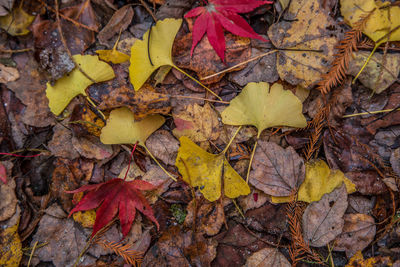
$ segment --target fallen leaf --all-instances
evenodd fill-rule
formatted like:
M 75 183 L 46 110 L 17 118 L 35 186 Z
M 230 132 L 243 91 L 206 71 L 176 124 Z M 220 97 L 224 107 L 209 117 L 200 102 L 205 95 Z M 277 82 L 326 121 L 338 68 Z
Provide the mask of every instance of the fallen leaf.
M 156 25 L 151 28 L 151 36 L 149 37 L 150 30 L 143 35 L 143 40 L 136 40 L 131 49 L 131 57 L 130 62 L 131 64 L 129 68 L 130 80 L 135 90 L 139 90 L 154 71 L 160 67 L 166 65 L 174 66 L 171 54 L 172 46 L 176 35 L 182 23 L 182 19 L 166 19 L 157 22 Z
M 296 0 L 291 2 L 283 17 L 285 20 L 274 24 L 268 29 L 268 35 L 273 45 L 278 48 L 285 49 L 278 52 L 277 59 L 277 68 L 280 78 L 288 82 L 293 85 L 300 85 L 305 88 L 309 89 L 318 83 L 321 79 L 321 75 L 327 73 L 329 69 L 335 53 L 335 46 L 337 43 L 337 38 L 340 34 L 339 28 L 336 23 L 320 5 L 318 0 L 302 1 Z M 298 51 L 290 51 L 290 49 L 296 50 Z
M 396 175 L 400 177 L 400 148 L 396 148 L 398 149 L 393 150 L 391 154 L 390 161 L 393 170 L 396 174 Z
M 75 137 L 72 137 L 72 144 L 75 150 L 82 156 L 89 159 L 103 160 L 108 158 L 112 156 L 113 154 L 113 150 L 111 146 L 109 145 L 102 144 L 98 138 L 96 137 L 90 136 L 86 136 L 88 137 L 83 137 L 79 138 Z
M 51 140 L 50 140 L 48 144 L 48 148 L 51 152 L 53 156 L 70 159 L 74 159 L 78 157 L 79 157 L 79 153 L 74 149 L 72 142 L 72 137 L 73 139 L 72 133 L 66 126 L 60 123 L 53 127 L 53 136 Z
M 7 184 L 7 172 L 6 168 L 2 163 L 1 161 L 0 164 L 0 181 L 1 181 L 5 184 Z
M 101 118 L 94 113 L 90 108 L 83 104 L 77 104 L 74 108 L 71 114 L 69 125 L 73 132 L 75 137 L 85 136 L 90 134 L 99 137 L 101 132 L 101 128 L 105 125 Z
M 100 137 L 101 142 L 105 144 L 134 144 L 138 140 L 140 145 L 144 145 L 147 138 L 165 122 L 164 116 L 156 115 L 151 115 L 147 117 L 140 121 L 135 121 L 133 113 L 127 108 L 123 107 L 111 111 L 109 118 L 108 117 L 106 126 L 102 129 Z
M 346 267 L 353 267 L 364 266 L 368 267 L 379 266 L 392 266 L 392 260 L 389 256 L 383 257 L 382 255 L 365 259 L 364 258 L 361 251 L 358 251 L 349 261 L 346 265 Z
M 116 45 L 115 45 L 112 50 L 96 50 L 96 52 L 99 56 L 99 59 L 104 60 L 102 61 L 110 62 L 114 64 L 119 64 L 129 60 L 130 58 L 130 56 L 116 50 Z
M 256 33 L 238 13 L 247 13 L 262 5 L 271 4 L 271 1 L 247 0 L 232 0 L 228 2 L 223 0 L 208 0 L 205 6 L 201 6 L 191 10 L 185 16 L 185 18 L 198 17 L 193 26 L 193 38 L 191 52 L 192 56 L 195 48 L 206 33 L 210 43 L 222 61 L 224 61 L 225 45 L 224 29 L 231 32 L 236 35 L 267 41 Z
M 354 184 L 339 170 L 330 170 L 329 166 L 322 160 L 316 160 L 318 161 L 310 162 L 306 163 L 306 174 L 304 182 L 301 185 L 298 192 L 298 201 L 302 201 L 310 203 L 314 201 L 318 201 L 326 194 L 331 192 L 343 183 L 345 183 L 348 194 L 355 192 L 356 188 Z M 284 197 L 281 198 L 277 197 L 272 197 L 272 202 L 277 203 L 289 202 L 289 197 Z
M 274 248 L 264 248 L 254 253 L 247 259 L 246 264 L 242 267 L 268 267 L 272 266 L 283 267 L 290 267 L 291 265 L 289 262 L 282 253 L 280 253 L 278 249 Z
M 258 208 L 250 210 L 245 213 L 245 217 L 246 225 L 251 229 L 253 229 L 258 232 L 264 232 L 275 235 L 275 234 L 280 235 L 287 238 L 290 238 L 288 231 L 289 231 L 287 220 L 287 210 L 285 205 L 277 205 L 267 202 L 266 204 Z
M 302 217 L 303 235 L 306 242 L 315 247 L 320 247 L 324 246 L 337 237 L 342 231 L 344 223 L 343 217 L 348 205 L 346 187 L 342 182 L 342 185 L 334 190 L 330 193 L 326 194 L 318 201 L 310 203 L 304 212 Z
M 72 191 L 68 191 L 68 193 L 76 193 L 89 191 L 75 207 L 71 211 L 69 215 L 70 217 L 74 212 L 90 210 L 99 207 L 96 213 L 96 220 L 93 228 L 92 237 L 112 220 L 118 212 L 123 236 L 126 236 L 130 230 L 136 214 L 136 209 L 138 210 L 157 225 L 159 229 L 159 224 L 155 218 L 151 207 L 141 192 L 143 190 L 152 190 L 156 188 L 153 185 L 145 181 L 137 180 L 127 182 L 124 180 L 119 178 L 115 178 L 103 183 L 83 186 L 78 189 Z
M 87 87 L 94 83 L 84 75 L 80 70 L 76 68 L 70 73 L 57 81 L 53 87 L 50 83 L 47 83 L 46 95 L 49 100 L 49 106 L 51 111 L 56 115 L 60 114 L 74 97 L 80 94 L 87 96 L 85 91 Z M 99 60 L 97 56 L 85 55 L 86 56 L 76 55 L 75 54 L 74 59 L 80 66 L 84 72 L 96 82 L 101 82 L 109 80 L 115 77 L 113 70 L 108 64 Z
M 18 200 L 17 199 L 15 192 L 16 184 L 14 179 L 10 179 L 7 183 L 7 184 L 0 183 L 0 222 L 6 220 L 10 218 L 15 214 L 17 207 Z
M 396 29 L 400 24 L 400 7 L 393 5 L 388 5 L 384 8 L 380 8 L 386 4 L 384 2 L 372 0 L 341 0 L 341 13 L 346 23 L 353 27 L 367 16 L 367 20 L 361 31 L 375 42 L 379 42 L 376 45 L 389 41 L 400 41 L 400 32 Z M 391 35 L 385 36 L 390 33 Z
M 174 166 L 179 147 L 179 143 L 168 131 L 164 130 L 158 130 L 147 139 L 146 144 L 150 152 L 166 164 Z
M 375 236 L 376 232 L 376 227 L 375 223 L 374 218 L 368 215 L 364 214 L 344 214 L 344 225 L 342 233 L 335 239 L 334 244 L 333 251 L 345 251 L 348 258 L 349 258 L 355 255 L 357 251 L 361 251 L 369 245 L 373 240 Z
M 73 216 L 74 221 L 78 222 L 79 223 L 84 227 L 89 228 L 93 228 L 95 222 L 96 216 L 96 212 L 93 210 L 87 210 L 89 211 L 78 212 L 74 213 Z
M 279 197 L 286 196 L 290 196 L 293 190 L 297 188 L 303 183 L 305 176 L 305 167 L 303 159 L 299 156 L 293 148 L 289 147 L 285 149 L 272 142 L 260 141 L 259 142 L 254 155 L 253 169 L 250 173 L 249 182 L 258 189 L 269 195 Z
M 270 87 L 268 83 L 261 82 L 263 83 L 251 83 L 246 86 L 239 95 L 232 100 L 230 104 L 221 114 L 223 123 L 231 125 L 254 125 L 258 130 L 258 136 L 259 138 L 263 130 L 270 127 L 283 126 L 297 127 L 302 128 L 307 125 L 306 120 L 302 113 L 302 103 L 290 90 L 284 90 L 281 84 L 275 84 Z
M 2 0 L 0 3 L 0 16 L 4 16 L 8 14 L 12 8 L 14 3 L 14 0 Z
M 362 196 L 359 196 L 349 195 L 348 202 L 349 203 L 348 208 L 346 212 L 348 214 L 356 213 L 371 214 L 374 207 L 375 201 L 374 199 L 370 199 L 366 197 Z
M 202 107 L 196 104 L 191 104 L 186 107 L 186 109 L 178 113 L 173 114 L 174 122 L 177 127 L 173 130 L 173 134 L 178 138 L 186 136 L 195 142 L 210 141 L 208 140 L 214 141 L 219 137 L 220 133 L 220 124 L 218 118 L 218 114 L 212 107 L 208 102 Z
M 0 28 L 4 29 L 7 32 L 11 35 L 16 36 L 25 35 L 31 32 L 27 29 L 33 21 L 35 17 L 30 15 L 23 10 L 21 5 L 13 9 L 10 13 L 5 16 L 0 17 Z
M 121 31 L 121 32 L 127 29 L 131 22 L 133 17 L 134 13 L 133 9 L 131 5 L 126 5 L 115 11 L 115 12 L 104 28 L 98 33 L 97 38 L 99 39 L 100 43 L 104 43 L 109 39 L 119 32 Z
M 386 90 L 389 86 L 395 82 L 400 71 L 400 56 L 396 54 L 391 54 L 383 55 L 378 53 L 374 53 L 365 68 L 361 73 L 358 78 L 363 85 L 373 90 L 373 92 L 378 94 Z M 353 54 L 353 59 L 349 63 L 349 65 L 347 73 L 353 76 L 356 76 L 366 61 L 370 53 L 366 51 L 359 51 Z M 385 60 L 382 58 L 385 57 Z
M 202 234 L 198 234 L 194 233 L 190 230 L 186 232 L 178 226 L 172 226 L 166 231 L 150 249 L 151 253 L 146 253 L 141 266 L 153 267 L 166 266 L 179 266 L 183 267 L 198 266 L 210 267 L 212 261 L 216 255 L 217 242 L 213 238 L 205 239 Z
M 258 208 L 264 205 L 269 199 L 269 198 L 266 194 L 261 191 L 256 189 L 253 187 L 251 187 L 251 193 L 245 196 L 239 197 L 239 202 L 241 209 L 242 207 L 243 212 L 246 212 L 253 209 Z
M 18 229 L 20 218 L 21 213 L 19 207 L 16 213 L 10 218 L 6 221 L 0 223 L 0 242 L 2 247 L 0 255 L 0 266 L 9 267 L 19 266 L 23 255 L 21 241 L 18 233 Z
M 222 183 L 223 185 L 224 195 L 230 198 L 235 198 L 241 195 L 246 195 L 250 193 L 250 189 L 246 182 L 242 178 L 230 165 L 223 154 L 212 154 L 205 151 L 198 146 L 185 136 L 181 136 L 180 141 L 181 145 L 178 151 L 178 155 L 176 161 L 176 165 L 183 178 L 183 180 L 194 187 L 199 187 L 201 192 L 208 201 L 212 202 L 221 198 Z
M 17 80 L 20 76 L 18 70 L 15 68 L 4 66 L 4 65 L 0 63 L 0 83 L 5 83 L 3 84 Z

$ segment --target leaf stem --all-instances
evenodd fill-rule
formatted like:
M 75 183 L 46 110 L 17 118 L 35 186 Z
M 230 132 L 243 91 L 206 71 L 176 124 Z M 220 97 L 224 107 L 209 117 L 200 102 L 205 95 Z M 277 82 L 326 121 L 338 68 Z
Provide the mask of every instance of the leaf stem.
M 239 213 L 244 219 L 245 217 L 242 211 L 236 202 L 236 200 L 235 199 L 231 199 Z
M 34 245 L 30 254 L 29 259 L 27 266 L 28 267 L 29 267 L 34 253 L 38 243 L 38 242 L 37 240 L 34 244 Z
M 139 141 L 137 141 L 134 146 L 130 155 L 129 161 L 126 173 L 125 172 L 124 181 L 125 181 L 129 172 L 130 167 L 132 158 L 133 158 L 134 151 L 136 150 L 137 145 Z
M 379 46 L 381 44 L 376 44 L 375 46 L 368 57 L 364 64 L 358 73 L 355 77 L 352 82 L 352 84 L 354 84 L 359 76 L 367 65 L 372 57 L 374 53 Z
M 175 65 L 173 65 L 173 67 L 191 79 L 205 89 L 220 100 L 222 101 L 222 98 L 221 98 L 214 92 L 210 89 L 204 85 L 199 81 L 190 75 L 180 68 Z
M 396 108 L 398 109 L 388 109 L 384 110 L 372 111 L 365 112 L 352 114 L 346 115 L 345 115 L 341 118 L 348 118 L 357 116 L 368 115 L 381 113 L 390 112 L 397 110 L 400 111 L 400 108 Z
M 246 178 L 246 183 L 248 183 L 250 171 L 251 170 L 252 162 L 254 158 L 255 152 L 258 142 L 258 137 L 257 139 L 254 146 L 251 154 L 248 168 Z
M 225 154 L 229 148 L 236 136 L 239 132 L 241 130 L 242 126 L 238 126 L 240 127 L 238 128 L 233 136 L 229 141 L 229 142 L 225 148 L 220 154 Z
M 173 179 L 176 183 L 177 179 L 165 169 L 155 157 L 149 150 L 145 144 L 141 144 L 145 149 L 146 151 L 149 155 L 163 171 L 172 179 Z

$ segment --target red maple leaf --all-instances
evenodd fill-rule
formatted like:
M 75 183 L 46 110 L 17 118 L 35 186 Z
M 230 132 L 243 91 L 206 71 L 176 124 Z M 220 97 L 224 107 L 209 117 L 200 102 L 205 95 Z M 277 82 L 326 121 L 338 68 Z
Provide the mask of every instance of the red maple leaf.
M 209 0 L 207 5 L 205 6 L 195 8 L 186 14 L 184 18 L 193 17 L 198 17 L 195 22 L 193 28 L 191 55 L 192 57 L 194 49 L 203 37 L 206 32 L 210 43 L 222 61 L 224 61 L 225 43 L 223 28 L 236 35 L 267 41 L 267 40 L 258 35 L 242 17 L 237 13 L 247 13 L 262 5 L 274 3 L 272 1 L 250 0 Z
M 115 178 L 103 183 L 92 185 L 85 185 L 78 189 L 71 191 L 66 191 L 69 193 L 75 193 L 89 191 L 71 211 L 69 215 L 70 217 L 74 212 L 90 210 L 99 207 L 96 213 L 96 219 L 93 228 L 92 237 L 112 220 L 118 213 L 123 235 L 125 237 L 129 232 L 136 215 L 136 209 L 138 210 L 157 225 L 158 230 L 159 226 L 152 209 L 147 200 L 140 191 L 143 190 L 154 190 L 156 187 L 150 183 L 141 180 L 125 181 L 126 175 L 124 179 Z M 136 146 L 135 144 L 132 154 Z M 128 169 L 126 173 L 129 171 L 129 166 Z

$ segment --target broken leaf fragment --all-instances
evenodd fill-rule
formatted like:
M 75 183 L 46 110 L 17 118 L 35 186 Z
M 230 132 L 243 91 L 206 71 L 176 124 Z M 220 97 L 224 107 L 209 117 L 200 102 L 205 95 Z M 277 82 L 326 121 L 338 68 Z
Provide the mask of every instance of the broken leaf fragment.
M 139 144 L 144 146 L 147 138 L 162 125 L 165 121 L 164 117 L 160 115 L 150 115 L 143 119 L 144 120 L 136 121 L 134 119 L 134 115 L 127 107 L 121 107 L 123 108 L 114 109 L 110 114 L 105 127 L 101 130 L 100 140 L 105 144 L 133 144 L 139 141 Z
M 322 197 L 324 195 L 331 192 L 343 183 L 345 184 L 348 194 L 354 193 L 356 190 L 355 185 L 347 178 L 344 175 L 340 170 L 331 170 L 324 160 L 318 160 L 318 161 L 306 163 L 306 174 L 304 182 L 301 185 L 298 192 L 298 201 L 302 201 L 310 203 L 314 201 L 319 201 Z M 280 203 L 289 202 L 289 197 L 272 197 L 272 203 Z
M 8 14 L 6 16 L 0 17 L 0 28 L 1 28 L 8 32 L 10 35 L 15 36 L 25 35 L 29 33 L 30 32 L 27 28 L 33 21 L 35 17 L 30 15 L 23 10 L 22 7 L 18 7 L 16 8 L 15 8 Z
M 57 81 L 53 87 L 50 83 L 47 83 L 46 95 L 49 100 L 49 105 L 50 109 L 55 115 L 59 115 L 74 97 L 80 94 L 87 96 L 85 89 L 93 83 L 93 81 L 98 82 L 106 81 L 114 78 L 115 76 L 113 69 L 106 63 L 99 60 L 98 56 L 84 55 L 73 55 L 74 60 L 80 67 L 92 80 L 88 78 L 77 68 Z
M 224 153 L 218 154 L 211 154 L 202 149 L 184 135 L 179 139 L 181 144 L 176 161 L 176 165 L 182 175 L 184 181 L 188 183 L 194 187 L 198 187 L 206 199 L 212 202 L 219 199 L 221 196 L 221 190 L 224 189 L 224 195 L 230 198 L 236 198 L 242 195 L 247 195 L 250 193 L 250 189 L 247 183 L 242 178 L 230 165 L 225 157 Z
M 160 67 L 167 65 L 174 66 L 172 58 L 172 46 L 176 35 L 182 23 L 182 19 L 165 19 L 160 21 L 143 35 L 143 40 L 136 40 L 131 49 L 131 55 L 129 71 L 130 80 L 135 90 L 139 90 L 154 71 Z M 150 32 L 152 36 L 148 36 Z
M 223 123 L 236 126 L 243 125 L 254 125 L 258 130 L 258 137 L 260 136 L 263 130 L 270 127 L 283 126 L 297 127 L 302 128 L 307 125 L 306 119 L 302 113 L 302 103 L 290 90 L 284 90 L 282 85 L 275 83 L 270 88 L 269 83 L 261 82 L 259 83 L 251 83 L 247 84 L 240 94 L 232 100 L 229 106 L 221 114 Z
M 96 52 L 99 56 L 100 59 L 106 61 L 106 62 L 110 62 L 114 64 L 119 64 L 129 60 L 130 56 L 125 54 L 121 52 L 119 52 L 115 47 L 111 50 L 96 50 Z

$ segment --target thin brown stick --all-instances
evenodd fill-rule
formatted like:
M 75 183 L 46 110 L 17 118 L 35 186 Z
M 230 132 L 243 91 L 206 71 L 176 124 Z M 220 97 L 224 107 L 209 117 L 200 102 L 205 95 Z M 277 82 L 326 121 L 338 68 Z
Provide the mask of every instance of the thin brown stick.
M 30 48 L 20 49 L 12 50 L 4 49 L 0 48 L 0 53 L 12 53 L 10 54 L 16 53 L 20 53 L 30 51 L 34 50 L 32 49 L 34 48 Z
M 156 17 L 150 8 L 144 0 L 139 0 L 142 5 L 146 10 L 152 17 L 155 23 L 156 21 L 157 23 L 157 19 Z

